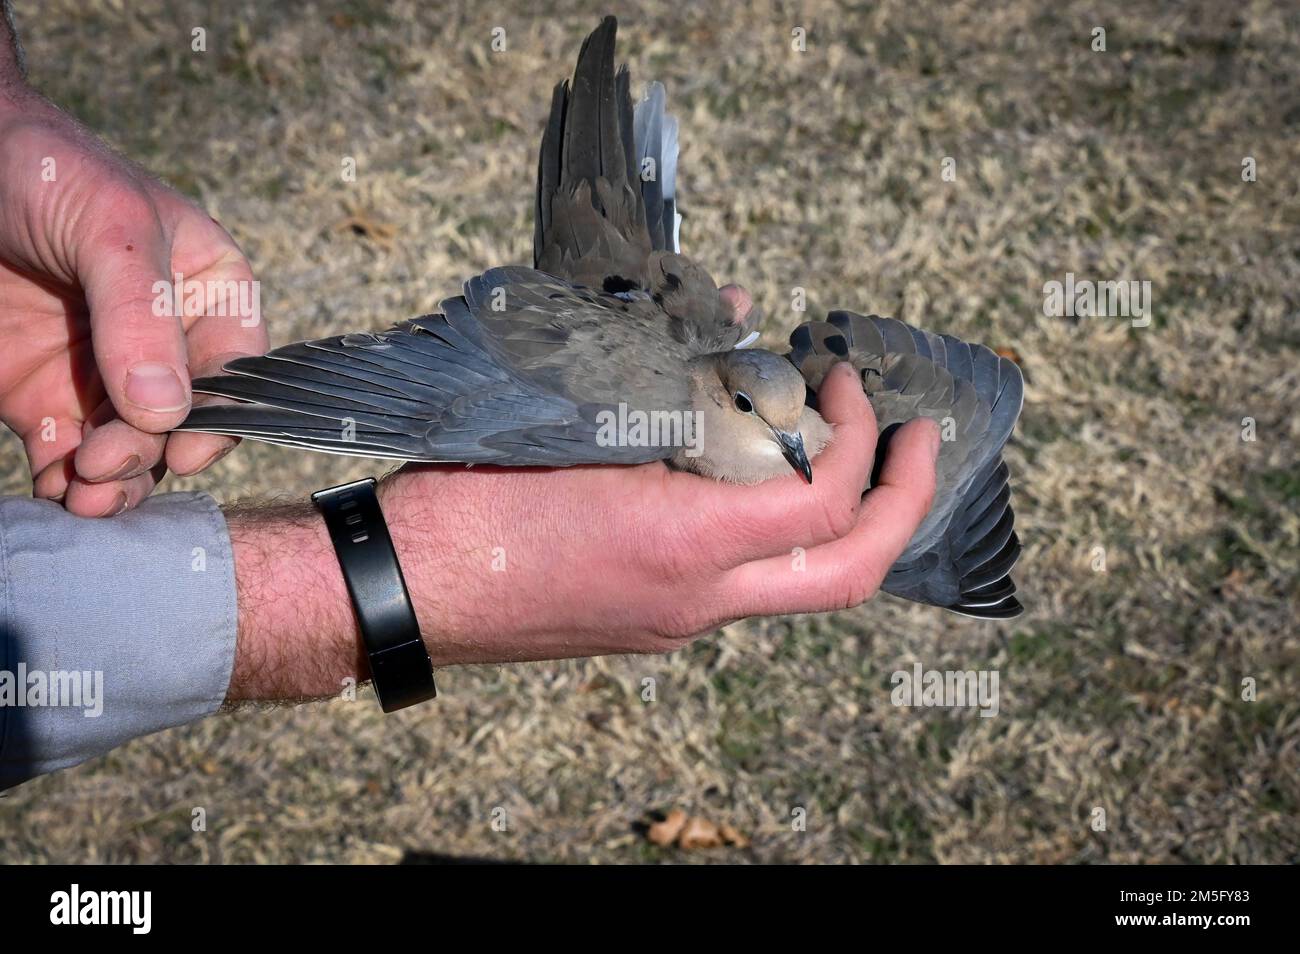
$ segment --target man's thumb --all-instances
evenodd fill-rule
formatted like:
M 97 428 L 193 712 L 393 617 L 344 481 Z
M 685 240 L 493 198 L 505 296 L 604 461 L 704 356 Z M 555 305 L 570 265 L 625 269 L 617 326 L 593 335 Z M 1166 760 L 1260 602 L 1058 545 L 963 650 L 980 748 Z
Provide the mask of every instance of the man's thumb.
M 170 257 L 157 217 L 150 205 L 138 215 L 119 217 L 78 254 L 77 268 L 90 312 L 93 353 L 106 391 L 121 419 L 143 431 L 161 433 L 181 422 L 190 407 L 191 398 L 185 338 L 181 317 L 183 303 L 172 301 L 173 279 L 168 273 Z

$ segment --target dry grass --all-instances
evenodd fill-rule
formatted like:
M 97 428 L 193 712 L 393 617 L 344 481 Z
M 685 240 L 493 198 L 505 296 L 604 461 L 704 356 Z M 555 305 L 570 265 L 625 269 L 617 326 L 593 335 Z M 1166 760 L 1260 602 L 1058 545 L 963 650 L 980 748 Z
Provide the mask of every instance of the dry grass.
M 369 701 L 236 714 L 137 741 L 101 759 L 21 787 L 0 802 L 0 858 L 16 861 L 396 861 L 409 851 L 537 860 L 1288 862 L 1300 859 L 1300 739 L 1297 290 L 1299 286 L 1300 18 L 1287 4 L 928 4 L 687 4 L 652 1 L 623 12 L 623 51 L 640 79 L 663 78 L 684 127 L 685 242 L 720 275 L 749 283 L 766 309 L 772 346 L 802 317 L 790 311 L 791 287 L 807 287 L 810 313 L 841 306 L 876 311 L 1020 352 L 1029 386 L 1022 426 L 1009 452 L 1025 554 L 1019 573 L 1029 614 L 1009 625 L 979 624 L 883 597 L 854 613 L 742 623 L 672 656 L 449 671 L 439 703 L 385 720 Z M 199 199 L 236 234 L 257 269 L 274 342 L 382 325 L 429 309 L 480 268 L 529 258 L 534 150 L 548 95 L 602 9 L 564 1 L 545 19 L 502 10 L 529 4 L 323 3 L 137 3 L 19 0 L 36 83 L 124 150 Z M 249 445 L 191 485 L 220 496 L 305 493 L 370 465 Z M 889 674 L 918 660 L 932 669 L 1000 669 L 1003 704 L 998 718 L 890 706 Z M 1041 285 L 1065 275 L 1151 280 L 1156 319 L 1144 330 L 1117 319 L 1044 319 Z M 648 846 L 632 827 L 647 811 L 680 805 L 751 834 L 752 847 L 685 855 Z M 393 229 L 391 244 L 335 225 L 356 213 Z M 9 440 L 7 492 L 26 492 L 20 449 Z M 189 52 L 191 27 L 207 27 L 209 53 Z M 491 27 L 507 28 L 508 53 L 489 53 Z M 342 156 L 360 160 L 355 186 L 338 177 Z M 190 832 L 191 807 L 207 808 L 209 833 Z M 790 29 L 808 27 L 808 52 L 790 51 Z M 1093 26 L 1107 28 L 1108 53 L 1088 49 Z M 1242 157 L 1258 160 L 1259 182 L 1241 182 Z M 1240 701 L 1242 678 L 1258 680 L 1258 702 Z M 640 702 L 643 677 L 657 680 L 658 702 Z M 957 159 L 957 182 L 940 179 L 942 157 Z M 1245 416 L 1257 419 L 1258 441 L 1239 440 Z M 807 808 L 807 831 L 791 830 L 793 808 Z M 492 829 L 494 807 L 508 811 L 509 831 Z M 1108 812 L 1105 833 L 1088 825 L 1096 807 Z M 1093 548 L 1105 547 L 1107 571 L 1092 570 Z

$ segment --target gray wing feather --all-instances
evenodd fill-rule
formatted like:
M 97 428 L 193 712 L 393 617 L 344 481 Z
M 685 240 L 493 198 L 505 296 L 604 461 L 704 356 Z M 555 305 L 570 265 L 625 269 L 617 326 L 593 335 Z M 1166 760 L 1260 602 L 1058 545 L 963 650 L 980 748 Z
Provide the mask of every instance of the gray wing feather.
M 641 193 L 647 212 L 647 225 L 650 232 L 652 249 L 666 249 L 663 215 L 664 195 L 661 172 L 663 144 L 663 104 L 665 92 L 661 84 L 655 83 L 648 86 L 645 98 L 636 104 L 634 115 L 634 139 L 641 183 Z
M 641 176 L 641 191 L 654 249 L 679 252 L 679 233 L 680 215 L 677 210 L 676 195 L 676 175 L 678 159 L 678 124 L 676 118 L 666 113 L 666 91 L 661 83 L 653 82 L 648 85 L 643 99 L 636 104 L 634 117 L 635 149 L 640 171 L 649 168 L 654 172 L 650 177 Z M 646 160 L 653 164 L 647 168 Z

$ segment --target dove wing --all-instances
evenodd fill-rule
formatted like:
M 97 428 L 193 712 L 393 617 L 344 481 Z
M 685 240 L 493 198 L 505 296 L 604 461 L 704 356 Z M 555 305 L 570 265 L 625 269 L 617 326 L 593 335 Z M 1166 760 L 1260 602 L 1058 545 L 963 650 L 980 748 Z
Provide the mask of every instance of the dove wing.
M 678 151 L 677 119 L 665 112 L 666 92 L 660 83 L 650 83 L 642 100 L 633 106 L 627 67 L 615 69 L 616 18 L 607 16 L 582 46 L 571 84 L 567 80 L 555 88 L 539 154 L 534 239 L 534 264 L 537 269 L 603 292 L 650 297 L 678 319 L 672 333 L 699 353 L 722 351 L 754 339 L 753 328 L 735 325 L 718 305 L 718 291 L 706 270 L 677 253 L 681 217 L 675 204 Z
M 533 264 L 540 270 L 602 291 L 615 292 L 645 287 L 645 262 L 652 249 L 634 144 L 634 113 L 630 93 L 630 77 L 626 67 L 614 71 L 616 19 L 608 16 L 583 43 L 572 82 L 564 81 L 554 89 L 550 114 L 539 153 Z
M 691 407 L 682 347 L 662 332 L 668 320 L 652 303 L 603 295 L 527 268 L 492 269 L 466 283 L 463 295 L 442 301 L 440 313 L 405 321 L 384 332 L 352 334 L 287 345 L 263 356 L 238 358 L 225 366 L 226 375 L 196 379 L 193 390 L 242 402 L 196 407 L 179 429 L 225 434 L 338 454 L 415 461 L 449 461 L 558 466 L 588 463 L 640 463 L 672 455 L 673 445 L 634 445 L 608 441 L 608 415 L 631 411 L 681 413 Z
M 928 417 L 939 423 L 946 435 L 936 466 L 936 492 L 933 507 L 881 586 L 888 593 L 980 618 L 1011 618 L 1023 611 L 1009 575 L 1021 551 L 1010 504 L 1009 475 L 1000 455 L 1019 415 L 1023 400 L 1023 380 L 1017 365 L 982 346 L 967 344 L 952 336 L 931 334 L 893 319 L 835 311 L 823 322 L 807 322 L 792 333 L 790 357 L 815 393 L 830 365 L 846 359 L 859 371 L 882 432 L 876 460 L 880 463 L 894 428 L 915 417 Z

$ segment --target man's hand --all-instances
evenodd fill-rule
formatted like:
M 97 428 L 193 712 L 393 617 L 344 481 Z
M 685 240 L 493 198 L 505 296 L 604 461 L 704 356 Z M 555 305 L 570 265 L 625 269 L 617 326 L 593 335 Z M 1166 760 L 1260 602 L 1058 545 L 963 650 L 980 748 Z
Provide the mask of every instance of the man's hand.
M 229 437 L 166 432 L 185 418 L 191 404 L 190 377 L 214 372 L 233 356 L 265 352 L 268 343 L 260 317 L 249 308 L 252 275 L 247 262 L 225 230 L 192 203 L 119 157 L 77 123 L 23 86 L 0 85 L 0 340 L 0 419 L 23 438 L 31 469 L 35 496 L 64 501 L 69 510 L 85 516 L 108 516 L 135 505 L 150 492 L 167 467 L 181 475 L 199 472 L 235 445 Z M 171 288 L 176 274 L 203 292 L 159 311 L 159 281 Z
M 796 475 L 753 486 L 727 485 L 656 465 L 538 470 L 407 468 L 381 483 L 381 501 L 435 666 L 672 650 L 729 620 L 751 616 L 827 611 L 855 606 L 872 596 L 930 508 L 940 434 L 931 421 L 912 421 L 895 435 L 877 486 L 862 496 L 871 470 L 878 427 L 857 377 L 846 364 L 831 372 L 820 394 L 823 414 L 835 427 L 835 441 L 817 458 L 817 482 L 809 486 Z M 366 675 L 343 580 L 320 518 L 301 508 L 269 521 L 257 511 L 230 516 L 240 594 L 240 634 L 230 699 L 296 698 L 337 694 L 346 678 Z

